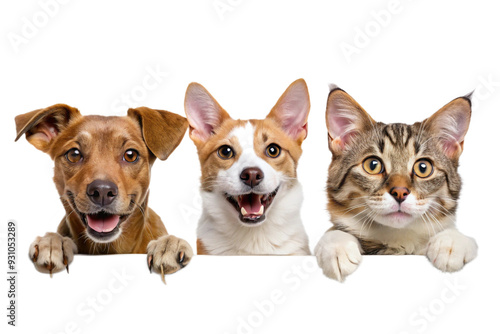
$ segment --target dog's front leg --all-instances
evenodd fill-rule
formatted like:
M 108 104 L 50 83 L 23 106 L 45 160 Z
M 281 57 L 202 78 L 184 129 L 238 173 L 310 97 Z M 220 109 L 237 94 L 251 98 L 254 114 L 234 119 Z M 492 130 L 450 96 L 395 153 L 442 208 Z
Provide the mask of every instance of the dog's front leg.
M 77 254 L 77 246 L 70 237 L 64 237 L 57 233 L 48 232 L 42 237 L 37 237 L 34 242 L 30 245 L 29 252 L 30 258 L 39 272 L 53 274 L 61 271 L 65 269 L 69 272 L 69 265 L 73 260 L 74 254 Z
M 165 283 L 165 279 L 164 275 L 173 273 L 185 267 L 190 261 L 193 255 L 193 251 L 190 245 L 184 240 L 171 235 L 164 235 L 157 239 L 150 241 L 147 247 L 147 262 L 150 271 L 154 271 L 161 274 L 163 282 Z

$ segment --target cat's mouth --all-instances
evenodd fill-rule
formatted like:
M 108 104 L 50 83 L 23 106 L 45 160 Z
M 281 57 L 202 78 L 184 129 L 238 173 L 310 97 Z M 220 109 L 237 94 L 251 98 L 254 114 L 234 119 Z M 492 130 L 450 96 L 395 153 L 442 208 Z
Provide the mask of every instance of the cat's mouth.
M 399 211 L 389 213 L 384 215 L 386 217 L 394 218 L 399 219 L 404 219 L 413 218 L 413 216 L 411 214 L 404 212 L 400 210 L 397 210 Z
M 378 217 L 380 219 L 375 219 L 378 223 L 387 226 L 394 228 L 404 228 L 414 220 L 414 216 L 411 214 L 400 209 L 386 213 L 379 214 Z

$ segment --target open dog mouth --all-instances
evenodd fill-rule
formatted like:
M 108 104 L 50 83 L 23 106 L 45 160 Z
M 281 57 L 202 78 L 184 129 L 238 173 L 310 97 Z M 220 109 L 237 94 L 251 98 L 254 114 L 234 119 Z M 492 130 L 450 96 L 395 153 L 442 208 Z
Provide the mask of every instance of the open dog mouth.
M 261 222 L 265 219 L 265 213 L 267 209 L 273 201 L 279 189 L 279 187 L 272 192 L 267 194 L 260 194 L 252 193 L 240 195 L 230 195 L 226 193 L 226 198 L 233 206 L 239 213 L 239 217 L 241 222 L 248 224 L 255 224 Z
M 128 218 L 128 215 L 120 215 L 111 213 L 104 211 L 100 211 L 100 212 L 88 214 L 81 213 L 82 220 L 85 224 L 87 228 L 87 232 L 91 237 L 97 241 L 105 242 L 109 241 L 119 233 L 119 228 L 120 224 Z

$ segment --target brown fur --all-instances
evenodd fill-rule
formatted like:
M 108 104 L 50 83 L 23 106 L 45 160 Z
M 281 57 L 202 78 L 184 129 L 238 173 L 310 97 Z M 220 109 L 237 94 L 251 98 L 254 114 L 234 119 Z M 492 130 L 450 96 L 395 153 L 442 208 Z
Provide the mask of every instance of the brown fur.
M 209 254 L 205 247 L 200 239 L 197 239 L 197 254 L 200 255 L 209 255 Z
M 17 140 L 25 133 L 27 140 L 37 148 L 49 154 L 54 161 L 54 181 L 62 203 L 67 213 L 59 225 L 57 231 L 61 236 L 71 238 L 76 244 L 80 254 L 145 253 L 149 242 L 168 233 L 160 218 L 148 205 L 150 174 L 151 168 L 157 157 L 164 161 L 179 144 L 187 128 L 188 123 L 184 117 L 165 111 L 154 110 L 143 107 L 129 110 L 126 117 L 81 116 L 77 109 L 63 104 L 59 104 L 43 109 L 16 116 Z M 86 227 L 77 211 L 86 213 L 91 204 L 86 194 L 86 186 L 96 179 L 110 180 L 118 186 L 118 195 L 114 203 L 116 212 L 130 215 L 121 225 L 122 232 L 118 239 L 110 243 L 97 243 L 86 236 Z M 69 164 L 64 154 L 76 146 L 84 155 L 84 163 Z M 140 159 L 135 163 L 127 163 L 121 159 L 125 149 L 134 148 L 139 152 Z

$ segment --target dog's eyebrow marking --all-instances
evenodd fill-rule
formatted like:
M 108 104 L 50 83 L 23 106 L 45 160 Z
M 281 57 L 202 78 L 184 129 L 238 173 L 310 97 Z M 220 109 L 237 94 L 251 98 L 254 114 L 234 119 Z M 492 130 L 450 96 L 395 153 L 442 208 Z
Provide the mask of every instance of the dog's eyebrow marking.
M 92 138 L 92 135 L 87 131 L 81 131 L 80 134 L 80 136 L 87 137 L 88 139 Z

